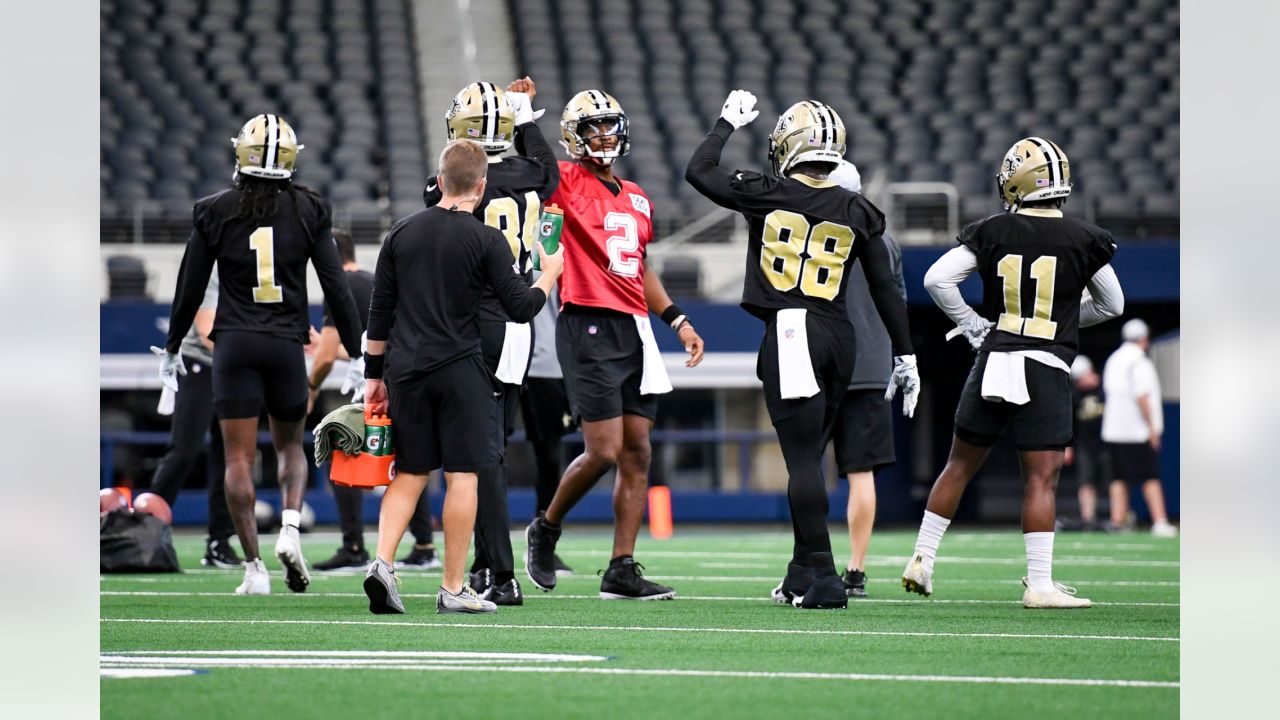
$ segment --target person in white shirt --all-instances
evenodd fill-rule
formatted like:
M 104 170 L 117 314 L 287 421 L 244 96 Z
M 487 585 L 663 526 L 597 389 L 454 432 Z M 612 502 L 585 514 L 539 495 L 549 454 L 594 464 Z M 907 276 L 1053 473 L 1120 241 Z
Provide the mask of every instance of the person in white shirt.
M 1150 343 L 1148 327 L 1141 319 L 1131 319 L 1122 328 L 1123 343 L 1106 361 L 1103 374 L 1103 387 L 1106 399 L 1102 425 L 1102 437 L 1113 457 L 1114 477 L 1110 487 L 1112 526 L 1123 526 L 1129 511 L 1129 483 L 1142 483 L 1142 491 L 1153 520 L 1152 533 L 1163 538 L 1177 536 L 1177 530 L 1168 520 L 1159 471 L 1159 454 L 1164 426 L 1159 379 L 1154 365 L 1147 354 Z

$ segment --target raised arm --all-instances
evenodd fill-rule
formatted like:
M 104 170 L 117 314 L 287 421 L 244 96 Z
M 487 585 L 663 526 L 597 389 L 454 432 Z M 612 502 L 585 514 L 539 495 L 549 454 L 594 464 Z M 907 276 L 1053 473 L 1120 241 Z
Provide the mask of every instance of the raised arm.
M 720 157 L 724 146 L 732 132 L 752 122 L 760 113 L 755 109 L 756 97 L 746 90 L 733 90 L 729 94 L 722 108 L 721 115 L 710 132 L 695 150 L 686 169 L 685 178 L 699 192 L 721 206 L 733 210 L 737 209 L 731 187 L 731 174 L 719 167 Z

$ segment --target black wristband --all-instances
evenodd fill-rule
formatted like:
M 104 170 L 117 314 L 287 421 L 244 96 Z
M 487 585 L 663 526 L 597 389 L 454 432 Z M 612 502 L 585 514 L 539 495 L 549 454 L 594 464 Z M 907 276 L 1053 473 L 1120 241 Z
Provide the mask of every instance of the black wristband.
M 365 379 L 381 380 L 383 376 L 385 364 L 385 354 L 373 355 L 365 353 L 365 368 L 364 375 Z
M 684 315 L 683 311 L 674 303 L 662 312 L 660 316 L 664 323 L 671 325 L 672 322 Z

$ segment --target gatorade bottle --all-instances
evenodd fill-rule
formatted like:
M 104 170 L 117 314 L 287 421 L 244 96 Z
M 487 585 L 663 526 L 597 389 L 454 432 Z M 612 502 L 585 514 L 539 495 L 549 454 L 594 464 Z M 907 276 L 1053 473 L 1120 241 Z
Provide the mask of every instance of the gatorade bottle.
M 553 254 L 558 250 L 563 224 L 563 211 L 555 203 L 544 207 L 539 224 L 538 240 L 542 245 L 547 254 Z M 540 269 L 540 256 L 535 252 L 533 258 L 533 269 Z
M 367 454 L 377 457 L 389 456 L 394 454 L 392 431 L 389 419 L 385 416 L 376 416 L 365 414 L 365 444 L 363 450 Z

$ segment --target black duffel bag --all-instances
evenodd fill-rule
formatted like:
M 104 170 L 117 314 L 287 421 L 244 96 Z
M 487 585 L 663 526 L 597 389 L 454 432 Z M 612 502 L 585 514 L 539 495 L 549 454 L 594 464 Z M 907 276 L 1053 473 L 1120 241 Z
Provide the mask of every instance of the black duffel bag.
M 128 509 L 118 509 L 107 514 L 100 522 L 100 573 L 181 572 L 176 553 L 173 547 L 170 527 L 152 515 L 144 513 L 135 513 Z

